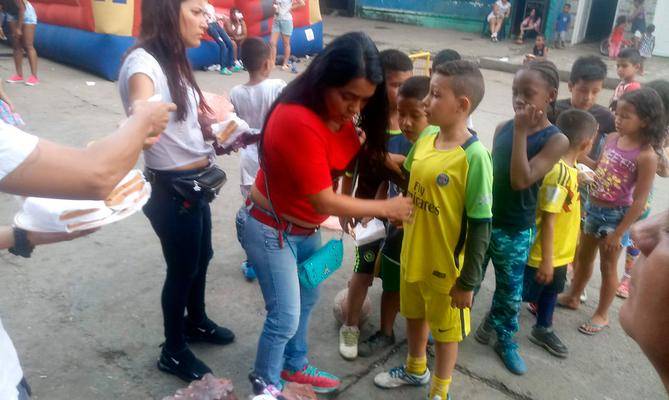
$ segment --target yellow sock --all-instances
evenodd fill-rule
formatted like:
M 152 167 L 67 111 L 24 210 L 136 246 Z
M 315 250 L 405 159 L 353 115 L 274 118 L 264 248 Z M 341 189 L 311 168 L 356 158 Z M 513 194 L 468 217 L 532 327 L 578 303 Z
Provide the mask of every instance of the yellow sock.
M 427 368 L 427 358 L 426 356 L 418 358 L 415 358 L 408 354 L 406 363 L 407 367 L 407 372 L 414 375 L 423 375 Z
M 446 400 L 448 395 L 449 389 L 450 384 L 452 380 L 452 377 L 447 378 L 443 379 L 433 374 L 432 378 L 430 390 L 429 398 L 432 399 L 436 396 L 440 396 L 442 400 Z

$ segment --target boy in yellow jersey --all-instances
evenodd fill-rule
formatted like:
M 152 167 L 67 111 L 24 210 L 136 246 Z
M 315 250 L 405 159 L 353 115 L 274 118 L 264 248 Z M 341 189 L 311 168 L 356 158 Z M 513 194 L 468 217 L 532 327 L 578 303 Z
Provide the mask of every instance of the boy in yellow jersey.
M 467 118 L 478 106 L 484 94 L 484 79 L 477 66 L 470 62 L 459 60 L 438 65 L 431 79 L 430 91 L 424 102 L 429 123 L 440 127 L 438 135 L 425 135 L 417 140 L 412 156 L 404 163 L 410 174 L 408 193 L 414 200 L 414 213 L 412 221 L 404 224 L 404 236 L 401 255 L 400 288 L 400 313 L 407 318 L 407 332 L 409 352 L 406 364 L 377 375 L 374 381 L 377 386 L 390 389 L 406 385 L 420 386 L 429 383 L 431 375 L 427 368 L 426 347 L 429 331 L 435 340 L 436 361 L 429 394 L 430 400 L 445 400 L 449 398 L 449 386 L 457 358 L 458 344 L 470 332 L 470 311 L 474 288 L 480 283 L 482 262 L 489 242 L 491 226 L 492 163 L 489 152 L 467 128 Z
M 552 329 L 554 309 L 556 305 L 558 294 L 564 290 L 567 273 L 567 265 L 574 260 L 580 229 L 581 206 L 578 185 L 578 170 L 576 166 L 577 160 L 589 152 L 598 127 L 597 120 L 589 113 L 575 108 L 562 112 L 557 120 L 556 126 L 568 137 L 570 143 L 569 150 L 544 178 L 539 193 L 536 222 L 537 228 L 537 235 L 531 250 L 524 276 L 523 300 L 529 302 L 532 310 L 536 311 L 537 321 L 529 337 L 530 341 L 544 348 L 554 356 L 565 358 L 568 354 L 567 348 Z

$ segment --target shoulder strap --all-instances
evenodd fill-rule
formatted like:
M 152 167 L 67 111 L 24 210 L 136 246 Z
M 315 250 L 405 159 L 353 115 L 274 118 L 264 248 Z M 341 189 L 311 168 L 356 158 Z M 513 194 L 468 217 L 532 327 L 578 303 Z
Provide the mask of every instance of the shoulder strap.
M 279 228 L 279 238 L 280 246 L 283 247 L 284 236 L 287 223 L 281 220 L 272 203 L 271 198 L 269 187 L 267 171 L 264 169 L 264 180 L 266 193 L 266 197 L 268 201 L 269 206 L 269 210 L 272 216 L 277 223 L 277 225 Z M 352 197 L 354 193 L 359 173 L 358 169 L 359 165 L 359 160 L 357 157 L 355 164 L 350 196 Z M 342 230 L 340 236 L 340 240 L 343 239 L 344 234 Z M 290 245 L 290 243 L 288 243 L 295 256 L 297 255 Z

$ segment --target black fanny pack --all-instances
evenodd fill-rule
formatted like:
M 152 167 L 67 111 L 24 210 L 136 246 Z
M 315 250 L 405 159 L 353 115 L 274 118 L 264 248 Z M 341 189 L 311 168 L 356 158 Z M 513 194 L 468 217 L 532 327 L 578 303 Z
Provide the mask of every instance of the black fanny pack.
M 189 202 L 195 202 L 201 199 L 210 202 L 214 200 L 227 180 L 225 172 L 216 165 L 212 165 L 204 169 L 191 174 L 168 178 L 159 176 L 161 174 L 151 170 L 147 170 L 147 176 L 151 182 L 162 181 L 170 186 L 179 195 Z
M 224 171 L 214 164 L 203 170 L 196 173 L 175 178 L 172 182 L 173 189 L 187 200 L 196 200 L 201 198 L 208 202 L 212 201 L 217 197 L 220 190 L 227 181 L 227 177 Z

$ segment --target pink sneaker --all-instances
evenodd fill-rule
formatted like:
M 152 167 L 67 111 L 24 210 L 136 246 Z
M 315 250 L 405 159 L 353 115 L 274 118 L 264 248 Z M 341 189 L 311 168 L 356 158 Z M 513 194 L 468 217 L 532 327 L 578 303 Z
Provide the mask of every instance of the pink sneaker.
M 23 77 L 17 74 L 16 74 L 5 81 L 8 83 L 20 83 L 24 81 Z
M 335 392 L 339 389 L 341 382 L 339 378 L 326 372 L 319 370 L 311 365 L 307 365 L 300 371 L 292 372 L 284 369 L 281 373 L 281 379 L 286 382 L 292 382 L 305 385 L 311 385 L 314 392 L 323 394 Z
M 27 85 L 30 86 L 34 86 L 40 83 L 39 79 L 36 76 L 32 75 L 25 81 L 26 86 Z

